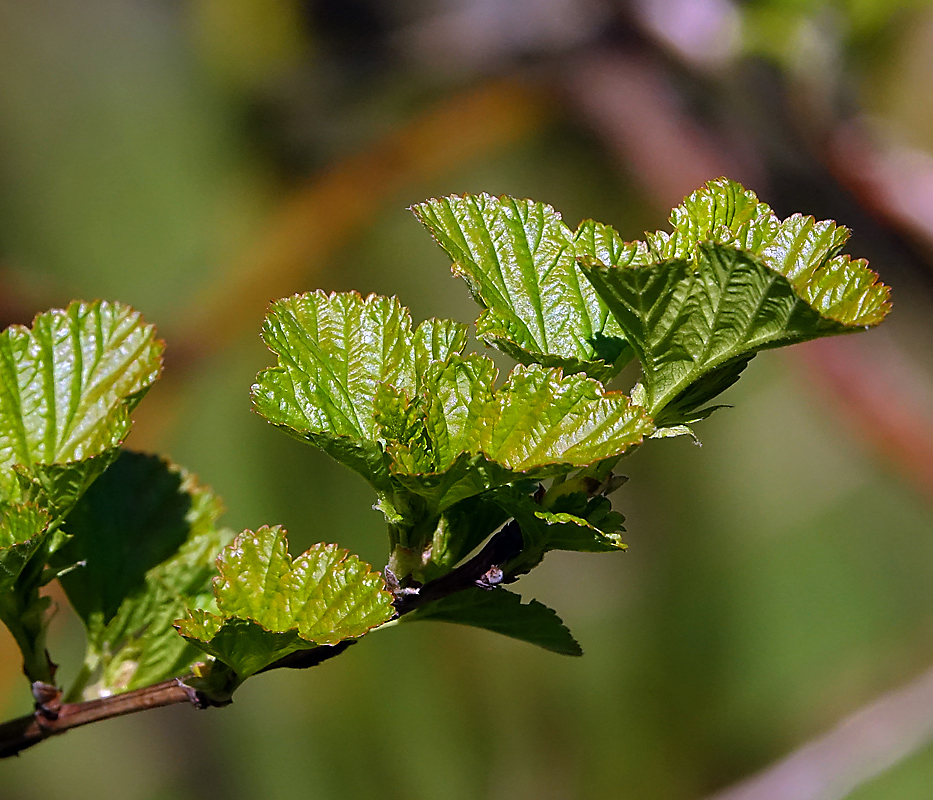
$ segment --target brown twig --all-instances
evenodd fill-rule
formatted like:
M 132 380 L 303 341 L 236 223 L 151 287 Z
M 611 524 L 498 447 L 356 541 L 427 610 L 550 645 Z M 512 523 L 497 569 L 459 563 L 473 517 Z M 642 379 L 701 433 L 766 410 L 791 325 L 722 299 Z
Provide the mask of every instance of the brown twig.
M 228 704 L 213 701 L 203 693 L 185 684 L 189 675 L 127 692 L 83 702 L 61 703 L 62 691 L 56 687 L 38 682 L 33 685 L 33 693 L 36 703 L 34 712 L 0 725 L 0 759 L 15 755 L 51 737 L 87 724 L 165 706 L 187 703 L 201 709 Z M 332 646 L 327 645 L 291 654 L 267 666 L 261 672 L 282 668 L 305 669 L 315 666 L 344 652 L 354 641 L 348 640 Z
M 34 712 L 0 725 L 0 759 L 16 755 L 48 738 L 90 723 L 160 707 L 185 703 L 201 708 L 227 704 L 214 702 L 208 697 L 185 683 L 186 678 L 179 678 L 104 698 L 75 703 L 61 703 L 61 689 L 39 682 L 32 685 L 37 708 Z M 399 617 L 429 602 L 477 585 L 489 586 L 488 576 L 491 570 L 499 570 L 498 575 L 502 581 L 501 567 L 521 551 L 522 543 L 521 533 L 516 523 L 511 522 L 491 538 L 485 547 L 475 556 L 449 573 L 414 590 L 403 590 L 397 593 L 396 607 Z M 355 640 L 347 640 L 334 645 L 326 645 L 290 654 L 264 668 L 261 672 L 284 668 L 304 669 L 316 666 L 344 652 Z
M 0 725 L 0 759 L 14 755 L 51 737 L 90 723 L 151 709 L 182 703 L 190 703 L 199 707 L 206 707 L 206 700 L 179 679 L 174 679 L 132 691 L 94 700 L 76 703 L 61 703 L 61 691 L 45 684 L 35 684 L 33 691 L 37 699 L 35 712 Z
M 521 553 L 523 542 L 521 531 L 517 523 L 513 520 L 492 536 L 483 549 L 472 558 L 450 572 L 415 589 L 401 589 L 396 592 L 396 608 L 400 617 L 430 602 L 475 586 L 489 588 L 493 586 L 488 577 L 491 572 L 498 571 L 498 582 L 509 582 L 508 578 L 501 574 L 501 567 Z M 391 580 L 391 574 L 386 576 Z

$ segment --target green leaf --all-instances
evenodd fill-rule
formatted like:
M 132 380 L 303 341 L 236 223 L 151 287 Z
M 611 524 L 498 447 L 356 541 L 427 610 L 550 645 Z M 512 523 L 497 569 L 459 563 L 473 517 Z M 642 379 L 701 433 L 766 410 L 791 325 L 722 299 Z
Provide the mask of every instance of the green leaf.
M 602 530 L 586 518 L 563 512 L 557 513 L 539 510 L 533 515 L 543 533 L 539 535 L 540 546 L 545 550 L 563 550 L 579 552 L 611 552 L 627 549 L 617 531 L 611 530 L 615 527 L 614 520 L 607 530 Z
M 200 609 L 193 609 L 178 624 L 178 630 L 186 639 L 234 671 L 238 684 L 282 658 L 300 650 L 313 649 L 319 645 L 302 639 L 295 629 L 283 632 L 270 630 L 251 620 L 239 618 L 224 618 Z
M 504 507 L 501 496 L 506 493 L 529 494 L 539 485 L 534 481 L 520 481 L 504 487 L 474 495 L 455 504 L 442 514 L 431 541 L 431 563 L 441 568 L 442 573 L 448 571 L 465 558 L 490 535 L 507 522 L 511 515 Z
M 666 426 L 689 425 L 706 418 L 723 406 L 717 405 L 704 407 L 706 403 L 716 397 L 738 381 L 754 354 L 750 356 L 737 358 L 704 374 L 671 400 L 657 416 L 655 422 L 659 429 L 671 430 Z
M 611 237 L 608 228 L 587 227 L 575 237 L 550 205 L 507 197 L 497 198 L 484 194 L 432 199 L 411 208 L 453 262 L 453 272 L 464 278 L 477 302 L 485 309 L 477 321 L 478 336 L 524 364 L 537 363 L 571 372 L 583 372 L 602 381 L 611 377 L 631 358 L 631 351 L 626 345 L 621 331 L 575 263 L 575 255 L 596 255 Z
M 603 530 L 583 517 L 567 513 L 555 513 L 526 507 L 515 511 L 515 518 L 518 522 L 522 532 L 524 543 L 521 555 L 506 567 L 510 575 L 524 574 L 539 563 L 547 552 L 554 550 L 597 553 L 616 552 L 628 548 L 612 524 L 607 526 L 608 530 Z
M 36 505 L 22 504 L 0 503 L 0 595 L 11 591 L 26 565 L 44 540 L 50 520 L 48 512 Z
M 123 305 L 98 301 L 91 303 L 74 302 L 63 310 L 53 310 L 37 316 L 31 329 L 16 325 L 0 333 L 0 493 L 8 497 L 40 495 L 62 514 L 113 459 L 130 426 L 128 415 L 160 374 L 162 343 L 155 339 L 154 328 L 143 323 L 139 314 Z
M 725 178 L 720 178 L 709 183 L 686 198 L 683 204 L 673 209 L 670 219 L 673 232 L 669 234 L 661 231 L 647 235 L 650 256 L 639 259 L 639 266 L 646 262 L 690 258 L 700 242 L 734 243 L 735 246 L 757 254 L 766 242 L 770 241 L 781 224 L 768 205 L 759 202 L 756 195 L 735 182 Z M 603 261 L 607 266 L 615 263 Z
M 373 403 L 378 387 L 388 385 L 410 395 L 416 393 L 423 373 L 431 362 L 445 360 L 450 353 L 462 350 L 466 342 L 466 326 L 448 320 L 428 320 L 413 331 L 408 311 L 394 299 L 371 295 L 365 299 L 355 293 L 329 295 L 319 291 L 274 302 L 264 324 L 263 339 L 278 358 L 278 366 L 262 371 L 251 391 L 256 410 L 269 421 L 301 439 L 308 441 L 367 478 L 376 488 L 385 488 L 386 465 Z
M 642 242 L 626 243 L 615 229 L 608 225 L 591 220 L 585 220 L 579 226 L 574 238 L 578 260 L 594 260 L 607 265 L 631 265 L 648 263 L 649 257 L 648 245 Z
M 215 561 L 219 552 L 235 536 L 231 529 L 210 528 L 182 545 L 177 554 L 148 573 L 144 589 L 128 597 L 96 639 L 100 656 L 98 664 L 99 674 L 96 680 L 84 693 L 85 698 L 134 689 L 187 673 L 194 662 L 204 659 L 202 651 L 182 638 L 173 625 L 183 615 L 187 607 L 211 606 L 213 602 L 211 579 L 216 574 Z
M 489 358 L 453 356 L 425 378 L 424 436 L 410 443 L 389 444 L 392 474 L 410 491 L 429 497 L 442 510 L 474 494 L 525 477 L 554 475 L 622 454 L 652 432 L 652 421 L 622 393 L 605 391 L 599 383 L 580 374 L 565 376 L 559 370 L 533 365 L 516 367 L 500 390 L 492 388 L 498 373 Z
M 358 637 L 386 622 L 394 615 L 393 598 L 385 589 L 382 577 L 359 559 L 334 545 L 317 544 L 293 561 L 288 553 L 285 532 L 281 527 L 264 527 L 255 532 L 243 531 L 218 557 L 220 576 L 215 582 L 214 590 L 218 614 L 193 608 L 176 626 L 184 637 L 234 670 L 241 681 L 291 652 Z
M 489 591 L 473 588 L 458 592 L 440 600 L 429 603 L 402 617 L 400 621 L 407 622 L 426 620 L 448 622 L 481 628 L 524 641 L 563 655 L 580 656 L 584 653 L 556 612 L 536 600 L 524 605 L 520 596 L 500 587 Z
M 867 268 L 867 262 L 839 255 L 850 236 L 850 231 L 830 220 L 816 221 L 813 217 L 796 214 L 782 221 L 775 216 L 768 205 L 759 202 L 755 194 L 733 181 L 723 178 L 711 182 L 685 199 L 684 204 L 673 210 L 670 220 L 675 232 L 648 234 L 650 248 L 656 260 L 693 258 L 700 243 L 707 242 L 730 245 L 760 257 L 763 263 L 788 280 L 798 295 L 828 318 L 845 325 L 867 326 L 879 324 L 890 308 L 889 289 L 878 281 L 878 276 Z
M 113 619 L 126 598 L 142 589 L 151 570 L 175 556 L 179 549 L 194 536 L 201 535 L 212 529 L 222 510 L 220 502 L 207 488 L 199 486 L 194 476 L 156 456 L 123 450 L 116 461 L 84 496 L 66 518 L 62 530 L 72 538 L 50 559 L 53 567 L 64 568 L 79 562 L 83 565 L 60 578 L 70 601 L 81 618 L 87 622 L 105 625 Z
M 889 291 L 863 261 L 837 255 L 848 236 L 846 229 L 798 215 L 781 222 L 754 195 L 733 182 L 721 178 L 688 198 L 671 216 L 674 232 L 649 235 L 649 249 L 637 248 L 638 256 L 620 265 L 608 265 L 594 258 L 582 260 L 582 269 L 611 310 L 642 363 L 644 399 L 648 410 L 656 415 L 673 401 L 679 408 L 662 416 L 658 425 L 673 425 L 697 418 L 700 406 L 733 382 L 755 352 L 824 336 L 849 332 L 880 323 L 889 308 Z
M 0 502 L 0 618 L 10 631 L 22 654 L 24 671 L 30 681 L 51 681 L 55 670 L 46 653 L 45 640 L 48 625 L 50 598 L 39 595 L 44 563 L 44 553 L 50 536 L 51 518 L 46 508 L 33 504 Z
M 69 599 L 87 628 L 87 649 L 82 677 L 84 699 L 116 693 L 184 674 L 201 653 L 179 636 L 172 625 L 188 606 L 211 602 L 214 560 L 233 532 L 215 528 L 222 509 L 220 501 L 190 473 L 157 457 L 123 450 L 117 460 L 77 503 L 66 519 L 62 529 L 70 538 L 51 558 L 53 568 L 65 571 L 59 579 Z
M 601 495 L 589 497 L 580 493 L 560 496 L 550 509 L 534 509 L 534 516 L 552 530 L 547 537 L 549 548 L 582 552 L 611 552 L 626 549 L 620 535 L 624 530 L 624 516 L 614 510 L 608 497 Z
M 618 552 L 627 548 L 621 537 L 624 519 L 621 514 L 612 511 L 610 500 L 604 496 L 587 497 L 583 492 L 560 496 L 551 509 L 543 507 L 531 496 L 514 493 L 510 495 L 503 494 L 500 500 L 503 507 L 517 522 L 522 533 L 523 545 L 521 554 L 504 566 L 505 573 L 512 577 L 526 573 L 539 564 L 547 552 L 554 550 L 597 553 Z

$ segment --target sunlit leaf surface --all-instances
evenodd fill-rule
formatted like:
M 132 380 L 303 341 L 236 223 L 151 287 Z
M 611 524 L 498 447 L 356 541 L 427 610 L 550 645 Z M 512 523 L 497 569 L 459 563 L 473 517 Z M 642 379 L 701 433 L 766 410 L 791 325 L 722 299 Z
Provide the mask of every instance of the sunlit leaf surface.
M 418 204 L 411 209 L 453 261 L 453 271 L 465 279 L 478 303 L 485 309 L 477 321 L 478 336 L 523 363 L 563 368 L 567 372 L 583 372 L 603 380 L 615 374 L 632 357 L 618 326 L 575 263 L 578 255 L 601 256 L 614 247 L 611 229 L 590 224 L 574 235 L 553 208 L 542 203 L 483 194 L 445 197 Z
M 428 320 L 413 330 L 408 311 L 393 298 L 316 292 L 295 296 L 273 303 L 262 333 L 266 343 L 278 357 L 278 366 L 262 371 L 252 389 L 254 407 L 267 420 L 312 443 L 364 476 L 375 485 L 385 484 L 386 466 L 372 404 L 379 384 L 389 384 L 411 394 L 419 388 L 419 377 L 429 364 L 465 347 L 466 327 L 450 321 Z
M 334 545 L 317 544 L 294 560 L 288 555 L 285 531 L 279 527 L 264 527 L 255 532 L 245 530 L 223 551 L 218 561 L 220 573 L 214 588 L 217 613 L 193 608 L 177 627 L 184 637 L 232 668 L 242 680 L 290 653 L 361 636 L 373 628 L 388 621 L 394 615 L 393 598 L 385 589 L 382 577 L 359 559 Z
M 633 246 L 631 258 L 614 265 L 593 257 L 581 259 L 582 268 L 619 323 L 642 363 L 644 402 L 651 413 L 658 414 L 669 402 L 679 406 L 676 415 L 667 414 L 670 422 L 691 421 L 705 413 L 698 407 L 733 382 L 750 357 L 758 351 L 877 325 L 889 310 L 889 291 L 863 261 L 838 254 L 849 235 L 846 229 L 798 215 L 781 221 L 749 191 L 723 178 L 693 194 L 672 215 L 673 232 L 648 235 L 648 246 Z M 695 384 L 706 377 L 706 384 L 698 389 Z
M 162 343 L 155 338 L 154 329 L 143 323 L 139 314 L 124 305 L 99 301 L 92 303 L 73 302 L 65 310 L 53 310 L 37 316 L 31 329 L 15 325 L 0 333 L 0 490 L 9 497 L 23 491 L 40 493 L 56 508 L 67 509 L 109 464 L 129 429 L 128 414 L 160 374 Z
M 623 453 L 653 431 L 652 421 L 622 393 L 604 391 L 599 383 L 580 374 L 565 376 L 558 370 L 535 365 L 516 367 L 498 391 L 493 386 L 497 373 L 490 359 L 476 355 L 465 357 L 454 356 L 425 380 L 422 435 L 390 447 L 393 474 L 411 491 L 436 498 L 441 508 L 484 490 L 528 476 L 560 474 Z

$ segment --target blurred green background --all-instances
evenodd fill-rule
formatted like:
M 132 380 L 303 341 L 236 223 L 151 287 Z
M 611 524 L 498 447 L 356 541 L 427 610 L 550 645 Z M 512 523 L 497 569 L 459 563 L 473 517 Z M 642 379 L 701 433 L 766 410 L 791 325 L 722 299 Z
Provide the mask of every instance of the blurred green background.
M 257 337 L 266 304 L 275 297 L 316 288 L 397 294 L 418 319 L 435 315 L 471 321 L 477 308 L 406 206 L 429 196 L 473 190 L 527 196 L 552 203 L 572 226 L 586 216 L 613 223 L 629 238 L 663 225 L 668 209 L 705 180 L 724 174 L 744 182 L 783 215 L 796 211 L 835 218 L 855 229 L 849 252 L 868 258 L 894 290 L 895 312 L 876 332 L 760 356 L 726 400 L 736 405 L 699 426 L 702 449 L 684 440 L 657 441 L 623 464 L 631 480 L 614 497 L 627 519 L 629 552 L 617 556 L 555 553 L 517 588 L 558 609 L 587 652 L 572 660 L 475 630 L 436 623 L 386 630 L 312 672 L 274 672 L 249 682 L 225 710 L 165 709 L 77 730 L 0 765 L 0 796 L 6 800 L 313 798 L 619 798 L 699 800 L 763 768 L 871 701 L 933 668 L 933 7 L 923 2 L 780 0 L 426 0 L 386 3 L 375 0 L 0 0 L 0 316 L 5 326 L 75 297 L 124 300 L 141 310 L 168 342 L 165 376 L 138 410 L 130 446 L 169 453 L 224 496 L 231 528 L 284 523 L 296 552 L 319 540 L 338 542 L 380 567 L 386 559 L 384 526 L 361 479 L 271 428 L 249 410 L 248 389 L 254 375 L 272 360 Z M 933 798 L 933 745 L 922 735 L 880 776 L 851 780 L 857 800 Z M 0 703 L 7 718 L 28 711 L 29 695 L 13 644 L 0 634 Z M 52 642 L 66 678 L 75 673 L 82 632 L 63 609 L 55 623 Z M 933 732 L 933 707 L 914 709 Z

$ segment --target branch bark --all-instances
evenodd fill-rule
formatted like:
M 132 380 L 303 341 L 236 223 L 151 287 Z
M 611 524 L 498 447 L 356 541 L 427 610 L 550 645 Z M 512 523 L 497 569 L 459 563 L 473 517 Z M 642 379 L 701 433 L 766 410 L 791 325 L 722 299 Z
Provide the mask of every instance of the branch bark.
M 15 755 L 53 736 L 59 735 L 71 729 L 102 720 L 160 707 L 182 703 L 203 707 L 204 700 L 195 691 L 184 684 L 182 679 L 175 679 L 109 697 L 78 703 L 61 703 L 61 690 L 39 682 L 33 685 L 33 692 L 36 699 L 36 712 L 0 725 L 0 758 Z
M 74 703 L 63 703 L 61 689 L 39 681 L 33 684 L 36 711 L 0 725 L 0 759 L 15 755 L 51 737 L 90 723 L 165 706 L 187 703 L 201 709 L 220 704 L 212 701 L 204 694 L 186 685 L 186 676 L 104 698 Z M 496 576 L 495 582 L 508 582 L 509 578 L 502 575 L 501 567 L 521 551 L 522 543 L 521 533 L 516 523 L 511 522 L 491 538 L 485 547 L 474 557 L 444 576 L 415 589 L 400 590 L 396 586 L 396 606 L 399 617 L 427 603 L 477 585 L 489 587 L 490 574 Z M 291 654 L 271 664 L 260 672 L 283 668 L 300 669 L 310 668 L 343 653 L 356 640 L 347 640 L 334 645 L 327 645 Z
M 404 589 L 392 587 L 396 595 L 395 604 L 399 617 L 428 603 L 475 586 L 490 589 L 499 583 L 510 583 L 514 578 L 502 574 L 502 567 L 522 552 L 523 540 L 518 523 L 513 520 L 492 536 L 484 547 L 472 558 L 450 572 L 415 589 Z M 392 582 L 394 578 L 389 572 L 387 579 Z

